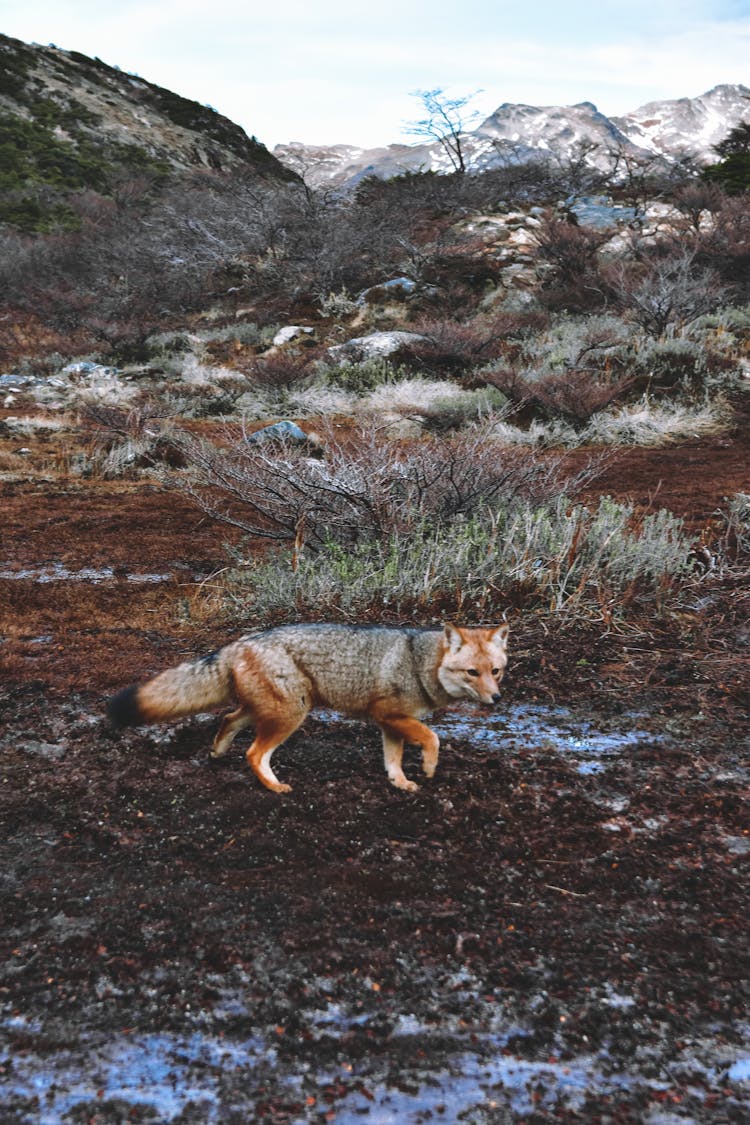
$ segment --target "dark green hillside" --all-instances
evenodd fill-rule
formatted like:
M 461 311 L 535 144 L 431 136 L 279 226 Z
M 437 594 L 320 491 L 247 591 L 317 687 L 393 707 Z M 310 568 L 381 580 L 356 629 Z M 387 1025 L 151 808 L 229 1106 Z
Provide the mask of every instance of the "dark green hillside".
M 153 187 L 195 170 L 240 171 L 268 179 L 289 180 L 292 176 L 261 143 L 216 111 L 78 52 L 26 44 L 0 34 L 0 221 L 26 231 L 42 231 L 75 225 L 75 214 L 70 205 L 71 194 L 87 189 L 105 196 L 126 179 L 146 176 Z

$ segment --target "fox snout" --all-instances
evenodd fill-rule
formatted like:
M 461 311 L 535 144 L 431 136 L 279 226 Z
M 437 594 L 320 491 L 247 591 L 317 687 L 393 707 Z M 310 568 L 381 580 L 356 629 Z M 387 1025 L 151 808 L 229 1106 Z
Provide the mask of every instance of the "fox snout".
M 479 697 L 481 702 L 490 705 L 495 705 L 499 704 L 502 698 L 501 693 L 495 689 L 494 691 L 486 692 L 478 692 Z

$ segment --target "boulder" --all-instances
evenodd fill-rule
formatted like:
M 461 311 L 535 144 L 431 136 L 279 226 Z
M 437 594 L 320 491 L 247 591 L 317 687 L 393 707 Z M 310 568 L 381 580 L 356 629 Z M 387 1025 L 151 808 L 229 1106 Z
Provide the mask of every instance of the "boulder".
M 356 362 L 376 358 L 387 358 L 403 349 L 408 350 L 410 346 L 428 342 L 425 336 L 415 333 L 395 330 L 376 332 L 366 336 L 354 338 L 342 344 L 330 347 L 327 354 L 335 363 Z

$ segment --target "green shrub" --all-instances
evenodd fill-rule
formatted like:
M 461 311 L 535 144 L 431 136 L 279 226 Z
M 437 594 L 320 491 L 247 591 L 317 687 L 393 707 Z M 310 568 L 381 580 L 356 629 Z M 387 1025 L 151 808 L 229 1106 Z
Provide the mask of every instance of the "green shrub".
M 199 333 L 201 341 L 206 343 L 227 342 L 236 342 L 243 345 L 264 345 L 269 346 L 276 330 L 273 326 L 262 328 L 252 322 L 237 322 L 218 328 L 204 330 Z
M 750 555 L 750 493 L 738 493 L 730 498 L 726 515 L 727 540 L 730 551 L 734 556 L 739 557 Z
M 717 185 L 729 194 L 741 194 L 750 190 L 750 151 L 732 153 L 724 160 L 704 168 L 702 175 L 708 182 Z
M 323 373 L 326 382 L 331 386 L 356 394 L 365 394 L 382 385 L 390 384 L 409 377 L 409 372 L 404 367 L 392 365 L 386 358 L 376 357 L 356 363 L 345 363 L 335 367 L 325 368 Z
M 192 350 L 192 343 L 187 334 L 182 332 L 165 332 L 154 334 L 148 337 L 144 344 L 148 352 L 149 358 L 153 359 L 171 357 L 182 355 Z
M 492 386 L 471 391 L 463 391 L 458 394 L 431 400 L 420 412 L 426 431 L 433 433 L 447 433 L 498 414 L 502 414 L 508 403 L 507 398 Z
M 733 380 L 737 366 L 736 359 L 730 354 L 709 346 L 707 342 L 682 336 L 677 338 L 660 340 L 650 339 L 634 354 L 631 367 L 635 390 L 653 393 L 668 392 L 677 388 L 690 396 L 703 392 L 710 387 L 713 391 Z
M 252 616 L 292 619 L 298 616 L 349 617 L 405 613 L 428 620 L 469 607 L 473 616 L 495 616 L 511 603 L 545 607 L 554 611 L 597 613 L 607 622 L 625 615 L 634 603 L 659 604 L 674 583 L 690 574 L 690 538 L 684 534 L 682 522 L 665 509 L 637 519 L 632 508 L 604 496 L 595 510 L 569 504 L 565 496 L 541 505 L 519 500 L 500 509 L 442 524 L 424 519 L 406 531 L 362 540 L 348 547 L 330 539 L 320 553 L 290 556 L 288 552 L 250 568 L 233 570 L 227 582 L 230 604 L 252 606 Z

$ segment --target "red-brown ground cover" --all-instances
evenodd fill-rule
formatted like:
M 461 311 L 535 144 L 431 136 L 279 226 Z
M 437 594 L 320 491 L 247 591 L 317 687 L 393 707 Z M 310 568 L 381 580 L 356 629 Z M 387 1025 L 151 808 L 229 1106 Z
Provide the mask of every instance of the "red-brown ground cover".
M 639 726 L 644 736 L 589 772 L 546 737 L 520 737 L 510 721 L 503 743 L 467 738 L 446 745 L 436 779 L 409 797 L 386 786 L 375 730 L 312 718 L 277 756 L 276 768 L 295 788 L 285 799 L 260 790 L 238 753 L 209 766 L 210 724 L 199 720 L 117 734 L 102 717 L 106 697 L 116 688 L 225 640 L 198 585 L 224 565 L 227 534 L 178 496 L 149 483 L 43 478 L 30 471 L 29 479 L 1 482 L 0 613 L 0 842 L 3 924 L 0 934 L 0 1102 L 3 1121 L 158 1122 L 426 1121 L 743 1121 L 750 1109 L 741 1060 L 748 1057 L 747 819 L 750 592 L 738 573 L 708 584 L 681 610 L 614 631 L 592 621 L 573 626 L 531 614 L 514 618 L 506 708 L 566 708 L 567 722 L 612 732 Z M 671 509 L 710 539 L 725 497 L 748 487 L 748 427 L 742 417 L 733 433 L 715 441 L 618 452 L 589 491 Z M 154 1053 L 157 1034 L 171 1037 L 173 1102 L 155 1080 L 123 1092 L 106 1076 L 102 1052 L 129 1041 Z M 528 1076 L 515 1089 L 498 1060 Z M 207 1063 L 195 1040 L 223 1046 Z M 46 453 L 30 441 L 29 465 Z

